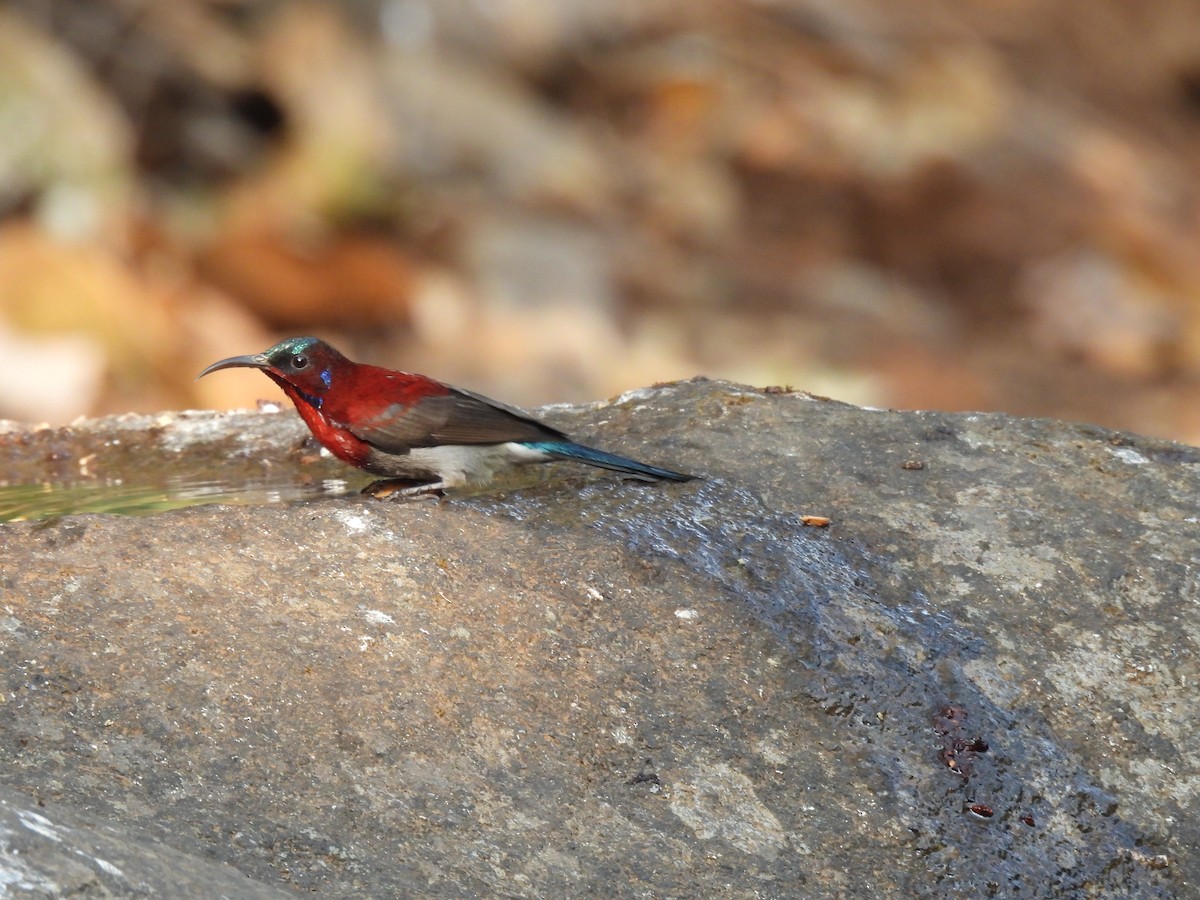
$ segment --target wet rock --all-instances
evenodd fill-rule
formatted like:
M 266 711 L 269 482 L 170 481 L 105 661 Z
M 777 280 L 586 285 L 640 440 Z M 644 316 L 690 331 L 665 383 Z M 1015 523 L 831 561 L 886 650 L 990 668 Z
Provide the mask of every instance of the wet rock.
M 1200 450 L 1079 425 L 1004 417 L 864 410 L 796 394 L 699 381 L 629 394 L 608 406 L 547 411 L 552 424 L 620 452 L 706 475 L 687 485 L 644 485 L 569 465 L 543 466 L 519 484 L 439 502 L 396 504 L 353 497 L 290 506 L 200 507 L 149 517 L 80 516 L 0 526 L 4 780 L 11 786 L 144 831 L 180 852 L 233 866 L 254 880 L 339 896 L 444 895 L 566 896 L 597 890 L 611 896 L 1184 896 L 1200 881 L 1199 756 L 1195 750 L 1198 608 L 1196 507 Z M 241 422 L 246 454 L 270 454 Z M 806 515 L 830 517 L 828 529 L 802 525 Z
M 69 428 L 31 427 L 0 419 L 0 521 L 87 512 L 151 513 L 218 500 L 245 503 L 279 502 L 354 492 L 370 478 L 337 462 L 314 443 L 307 429 L 291 409 L 285 413 L 274 404 L 264 404 L 265 414 L 190 411 L 145 415 L 128 414 L 78 422 Z

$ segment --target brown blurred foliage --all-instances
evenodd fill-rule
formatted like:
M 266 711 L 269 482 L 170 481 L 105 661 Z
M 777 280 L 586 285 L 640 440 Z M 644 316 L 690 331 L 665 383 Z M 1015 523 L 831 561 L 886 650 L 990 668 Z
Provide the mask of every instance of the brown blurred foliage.
M 316 331 L 359 358 L 452 380 L 524 405 L 601 397 L 648 382 L 697 374 L 796 386 L 871 405 L 994 410 L 1078 418 L 1200 443 L 1200 20 L 1192 0 L 957 0 L 735 2 L 500 0 L 311 0 L 9 0 L 0 16 L 0 416 L 57 423 L 81 414 L 199 405 L 246 405 L 274 388 L 248 372 L 192 381 L 208 361 L 262 349 L 282 336 Z

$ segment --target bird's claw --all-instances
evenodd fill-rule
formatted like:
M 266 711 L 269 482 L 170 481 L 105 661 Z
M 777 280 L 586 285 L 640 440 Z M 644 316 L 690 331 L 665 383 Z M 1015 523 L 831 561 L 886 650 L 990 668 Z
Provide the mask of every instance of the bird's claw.
M 362 489 L 361 493 L 379 500 L 387 500 L 395 502 L 425 499 L 439 499 L 445 496 L 442 482 L 423 482 L 410 479 L 382 479 L 371 483 Z

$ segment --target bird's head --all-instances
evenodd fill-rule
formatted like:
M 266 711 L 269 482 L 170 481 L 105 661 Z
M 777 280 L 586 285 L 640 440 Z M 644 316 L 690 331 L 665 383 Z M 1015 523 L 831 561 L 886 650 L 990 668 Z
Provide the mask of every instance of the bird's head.
M 324 395 L 329 391 L 340 369 L 351 364 L 343 355 L 330 345 L 313 337 L 297 337 L 284 340 L 260 354 L 225 358 L 203 369 L 198 378 L 222 369 L 240 367 L 260 369 L 282 387 L 294 399 L 301 399 L 319 409 L 322 405 Z

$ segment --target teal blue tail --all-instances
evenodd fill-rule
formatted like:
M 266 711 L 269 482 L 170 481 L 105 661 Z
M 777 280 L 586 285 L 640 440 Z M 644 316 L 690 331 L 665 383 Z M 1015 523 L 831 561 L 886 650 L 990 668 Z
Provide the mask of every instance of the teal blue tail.
M 545 453 L 550 459 L 571 460 L 619 472 L 645 480 L 667 480 L 681 482 L 693 480 L 696 476 L 681 473 L 649 465 L 624 457 L 571 442 L 563 441 L 540 441 L 538 442 L 522 442 L 526 446 Z

